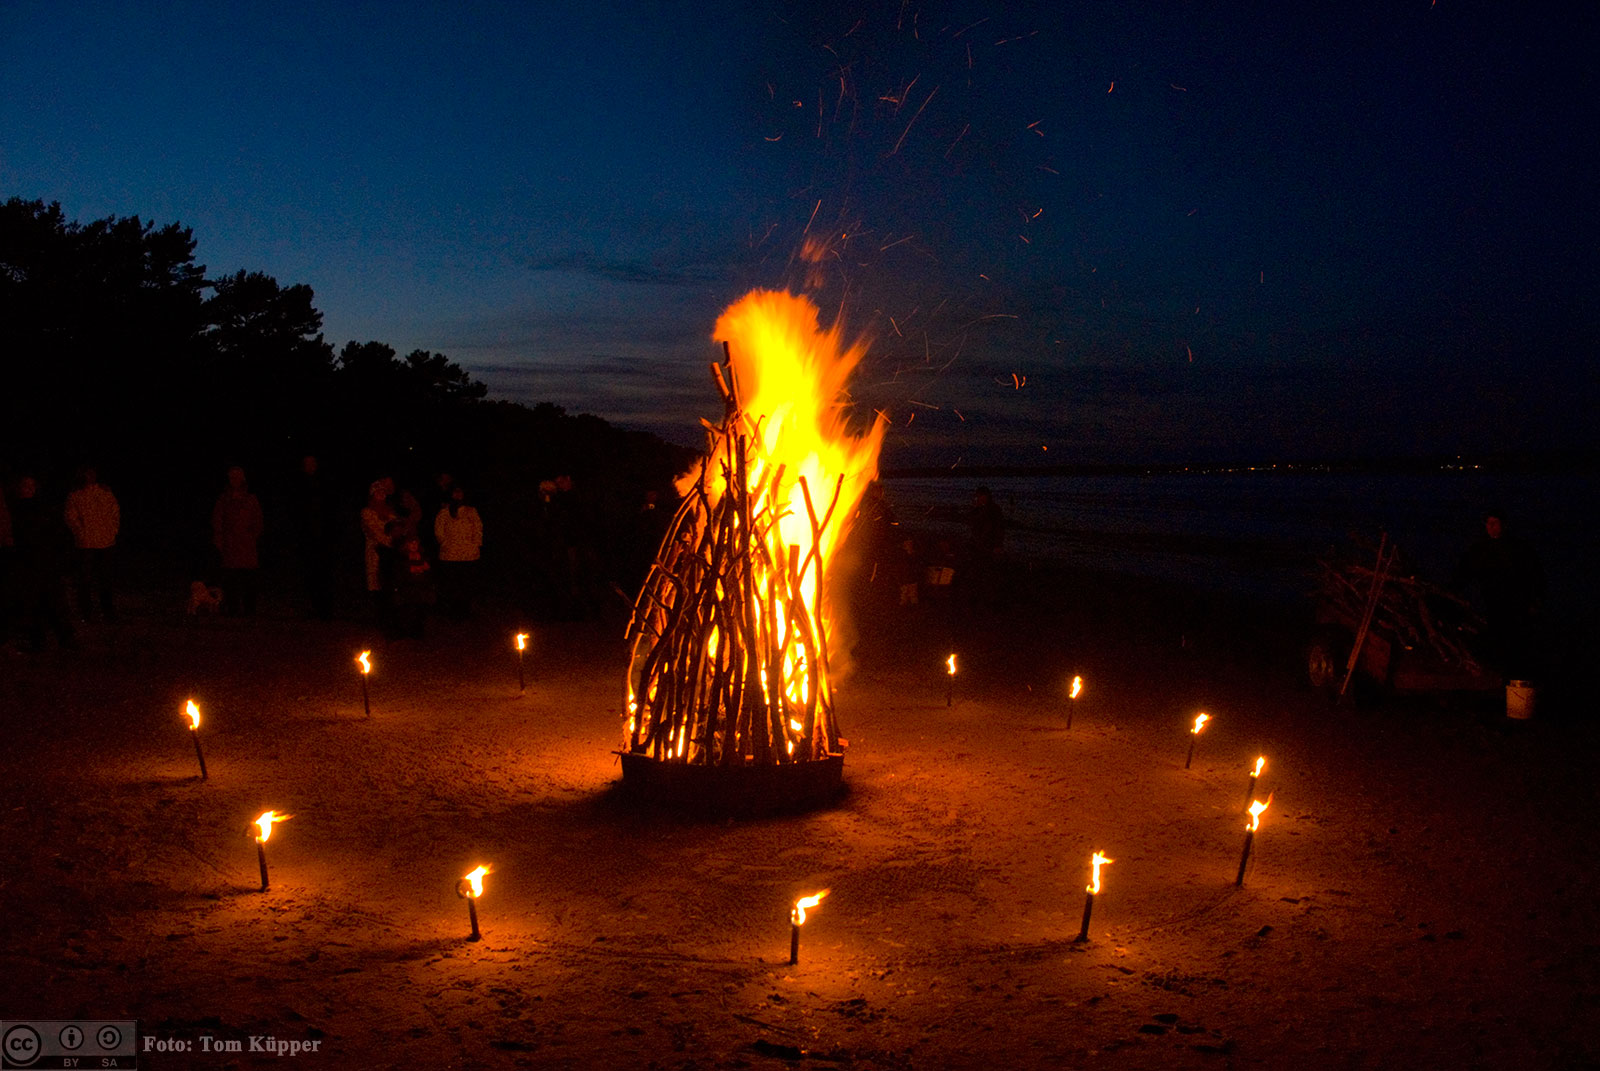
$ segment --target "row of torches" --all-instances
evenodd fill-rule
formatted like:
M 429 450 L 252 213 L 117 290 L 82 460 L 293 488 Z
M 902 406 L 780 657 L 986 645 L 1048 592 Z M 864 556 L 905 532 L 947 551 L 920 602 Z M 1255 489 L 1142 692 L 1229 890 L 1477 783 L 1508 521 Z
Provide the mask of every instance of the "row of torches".
M 1258 781 L 1266 765 L 1266 756 L 1258 756 L 1250 770 L 1246 795 L 1250 820 L 1245 829 L 1245 836 L 1234 886 L 1242 886 L 1252 851 L 1254 835 L 1259 828 L 1261 814 L 1270 806 L 1272 794 L 1264 802 L 1254 798 Z M 1082 943 L 1088 940 L 1094 902 L 1101 889 L 1101 867 L 1116 862 L 1097 849 L 1090 858 L 1091 880 L 1086 887 L 1086 897 L 1080 932 L 1074 941 Z M 1186 770 L 1191 768 L 1197 742 L 1200 734 L 1213 717 L 1201 711 L 1195 717 L 1189 732 L 1189 743 L 1184 766 Z M 1070 731 L 1076 706 L 1084 691 L 1082 675 L 1074 675 L 1067 690 L 1069 700 L 1066 727 Z M 944 661 L 947 707 L 953 706 L 954 683 L 957 672 L 957 655 L 952 651 Z
M 1246 796 L 1250 821 L 1247 825 L 1235 886 L 1242 886 L 1262 813 L 1270 806 L 1271 794 L 1265 802 L 1254 798 L 1257 783 L 1266 765 L 1266 756 L 1257 757 L 1249 774 Z M 481 940 L 477 903 L 484 891 L 483 879 L 493 870 L 490 865 L 479 865 L 456 882 L 456 894 L 467 902 L 471 941 Z M 256 844 L 262 893 L 269 889 L 269 874 L 265 847 L 274 825 L 294 817 L 269 808 L 250 823 Z M 1087 887 L 1081 927 L 1075 942 L 1088 942 L 1095 897 L 1102 891 L 1101 867 L 1116 862 L 1097 849 L 1090 858 L 1091 880 Z M 797 899 L 791 910 L 790 965 L 799 963 L 800 935 L 809 910 L 815 909 L 831 890 L 827 889 Z M 184 704 L 202 780 L 209 778 L 199 736 L 201 710 L 191 698 Z M 370 650 L 362 650 L 354 660 L 359 667 L 365 716 L 371 715 L 368 680 L 373 668 Z M 1185 769 L 1190 768 L 1199 734 L 1213 718 L 1205 712 L 1197 714 L 1190 729 Z M 517 633 L 514 638 L 518 671 L 519 695 L 526 692 L 523 658 L 527 649 L 528 633 Z M 1081 676 L 1074 676 L 1068 690 L 1069 703 L 1066 728 L 1071 729 L 1073 714 L 1085 687 Z M 953 683 L 957 668 L 956 655 L 952 652 L 945 661 L 947 680 L 947 706 L 953 705 Z
M 257 849 L 261 892 L 268 891 L 270 883 L 266 847 L 274 825 L 292 818 L 292 814 L 281 814 L 275 809 L 268 809 L 251 822 L 252 833 Z M 483 878 L 493 870 L 489 865 L 479 865 L 456 882 L 456 894 L 467 901 L 470 926 L 470 940 L 476 941 L 482 939 L 476 904 L 483 893 Z M 208 780 L 208 771 L 199 735 L 202 711 L 193 698 L 186 700 L 184 713 L 187 718 L 202 780 Z M 359 668 L 364 714 L 368 718 L 372 717 L 368 681 L 373 669 L 371 650 L 363 650 L 353 659 Z M 512 642 L 517 655 L 519 695 L 526 692 L 524 660 L 529 638 L 528 633 L 517 633 Z

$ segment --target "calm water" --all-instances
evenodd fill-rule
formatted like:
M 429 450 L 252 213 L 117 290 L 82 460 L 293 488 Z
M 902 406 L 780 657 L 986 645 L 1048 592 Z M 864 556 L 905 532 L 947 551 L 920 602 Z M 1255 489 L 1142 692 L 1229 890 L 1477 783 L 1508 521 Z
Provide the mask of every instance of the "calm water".
M 973 487 L 986 483 L 1012 523 L 1006 541 L 1007 556 L 1065 563 L 1289 597 L 1305 592 L 1315 557 L 1358 533 L 1375 541 L 1386 529 L 1423 578 L 1444 583 L 1481 527 L 1480 516 L 1486 506 L 1499 506 L 1539 552 L 1549 578 L 1551 610 L 1590 616 L 1600 589 L 1595 568 L 1596 479 L 1592 476 L 1489 473 L 1385 474 L 1275 474 L 1260 473 L 1069 477 L 909 478 L 885 480 L 885 493 L 903 525 L 961 543 Z

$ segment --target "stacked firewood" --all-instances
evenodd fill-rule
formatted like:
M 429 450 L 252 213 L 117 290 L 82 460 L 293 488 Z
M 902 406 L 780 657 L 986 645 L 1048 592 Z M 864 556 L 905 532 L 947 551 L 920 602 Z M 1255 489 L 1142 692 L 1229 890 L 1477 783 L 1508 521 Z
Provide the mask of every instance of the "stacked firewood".
M 1475 673 L 1480 666 L 1466 644 L 1483 630 L 1483 622 L 1463 597 L 1445 588 L 1411 575 L 1396 563 L 1398 557 L 1391 543 L 1387 560 L 1382 549 L 1357 544 L 1344 554 L 1319 559 L 1317 596 L 1325 614 L 1348 623 L 1360 623 L 1371 604 L 1370 630 L 1407 649 L 1429 651 L 1445 664 Z
M 633 610 L 627 630 L 630 658 L 627 704 L 626 750 L 668 762 L 711 765 L 776 764 L 820 758 L 840 751 L 839 733 L 828 678 L 828 650 L 823 608 L 822 536 L 838 503 L 840 484 L 825 490 L 832 498 L 821 512 L 803 475 L 796 479 L 761 455 L 762 418 L 744 413 L 719 364 L 711 368 L 727 409 L 720 427 L 705 421 L 709 452 L 668 529 Z M 811 535 L 808 547 L 785 542 L 778 534 L 779 522 L 789 516 L 797 484 Z

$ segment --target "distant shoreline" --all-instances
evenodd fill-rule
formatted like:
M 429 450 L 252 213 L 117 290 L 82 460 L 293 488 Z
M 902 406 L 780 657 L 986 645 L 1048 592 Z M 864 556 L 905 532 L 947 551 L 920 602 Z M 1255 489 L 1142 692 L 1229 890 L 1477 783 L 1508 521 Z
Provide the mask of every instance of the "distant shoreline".
M 944 478 L 968 480 L 975 478 L 1202 475 L 1278 475 L 1432 473 L 1446 474 L 1484 472 L 1600 475 L 1600 450 L 1575 450 L 1532 454 L 1454 455 L 1396 458 L 1311 460 L 1286 462 L 1181 463 L 1134 464 L 1126 463 L 1039 465 L 899 466 L 886 468 L 879 473 L 882 480 Z

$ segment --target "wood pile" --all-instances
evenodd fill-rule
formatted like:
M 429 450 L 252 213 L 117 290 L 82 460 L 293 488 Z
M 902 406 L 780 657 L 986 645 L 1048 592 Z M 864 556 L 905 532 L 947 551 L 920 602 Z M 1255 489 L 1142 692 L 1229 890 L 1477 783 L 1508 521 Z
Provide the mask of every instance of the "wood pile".
M 1414 576 L 1395 564 L 1396 553 L 1391 543 L 1387 559 L 1382 548 L 1358 540 L 1344 553 L 1319 559 L 1317 595 L 1322 615 L 1357 628 L 1372 605 L 1369 629 L 1402 648 L 1430 653 L 1443 664 L 1476 674 L 1481 668 L 1468 646 L 1485 626 L 1465 598 L 1445 588 Z
M 633 609 L 626 634 L 629 650 L 627 751 L 667 762 L 712 765 L 773 765 L 821 758 L 840 751 L 839 731 L 828 679 L 828 639 L 822 611 L 824 590 L 822 536 L 838 503 L 842 482 L 820 490 L 760 457 L 762 419 L 741 410 L 730 360 L 726 375 L 721 365 L 710 366 L 727 411 L 720 427 L 705 421 L 709 450 L 697 478 L 672 520 Z M 811 534 L 808 547 L 783 542 L 778 523 L 789 515 L 797 483 Z

